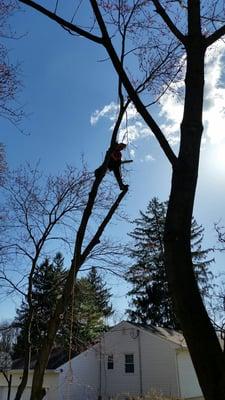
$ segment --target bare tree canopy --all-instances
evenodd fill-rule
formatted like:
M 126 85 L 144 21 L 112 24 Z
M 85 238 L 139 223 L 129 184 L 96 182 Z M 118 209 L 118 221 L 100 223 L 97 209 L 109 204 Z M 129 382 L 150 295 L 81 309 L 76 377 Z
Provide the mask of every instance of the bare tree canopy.
M 16 97 L 20 89 L 21 85 L 19 74 L 19 65 L 10 62 L 9 41 L 13 39 L 15 40 L 19 38 L 16 33 L 10 24 L 10 18 L 18 9 L 18 3 L 14 0 L 2 0 L 0 6 L 0 35 L 1 39 L 0 50 L 0 116 L 7 119 L 11 122 L 16 125 L 20 122 L 23 115 L 23 110 Z
M 62 320 L 60 316 L 65 312 L 71 300 L 71 292 L 76 275 L 82 266 L 92 260 L 92 265 L 100 265 L 104 268 L 114 271 L 118 276 L 121 270 L 118 266 L 118 260 L 121 253 L 121 246 L 108 240 L 100 239 L 105 228 L 116 211 L 127 190 L 123 190 L 118 196 L 114 193 L 113 186 L 106 180 L 104 184 L 99 187 L 105 173 L 104 167 L 100 167 L 100 174 L 94 178 L 84 165 L 81 171 L 68 166 L 64 172 L 57 176 L 51 176 L 45 177 L 37 166 L 33 168 L 28 164 L 26 166 L 8 173 L 2 189 L 3 196 L 1 227 L 1 256 L 0 285 L 10 296 L 15 292 L 27 298 L 28 311 L 25 330 L 26 334 L 24 350 L 24 369 L 22 378 L 15 399 L 20 399 L 27 382 L 32 345 L 30 335 L 34 313 L 33 294 L 33 280 L 41 261 L 49 254 L 60 248 L 64 248 L 72 256 L 74 244 L 74 236 L 79 243 L 81 255 L 76 266 L 77 270 L 70 269 L 69 274 L 65 275 L 65 280 L 61 298 L 56 303 L 56 309 L 49 320 L 57 323 L 54 335 L 55 335 Z M 44 350 L 44 355 L 47 361 L 54 341 L 54 336 L 52 336 L 50 342 L 48 351 Z M 71 263 L 74 269 L 74 258 Z M 47 339 L 43 336 L 43 342 Z

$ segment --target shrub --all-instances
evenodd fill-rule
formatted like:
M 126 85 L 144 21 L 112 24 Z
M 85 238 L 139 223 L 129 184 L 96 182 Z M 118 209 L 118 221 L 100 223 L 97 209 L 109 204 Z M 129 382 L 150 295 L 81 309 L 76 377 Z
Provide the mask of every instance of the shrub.
M 139 396 L 133 396 L 128 394 L 126 395 L 120 395 L 114 398 L 113 400 L 182 400 L 181 398 L 170 396 L 166 396 L 159 392 L 152 390 L 151 392 L 141 397 Z

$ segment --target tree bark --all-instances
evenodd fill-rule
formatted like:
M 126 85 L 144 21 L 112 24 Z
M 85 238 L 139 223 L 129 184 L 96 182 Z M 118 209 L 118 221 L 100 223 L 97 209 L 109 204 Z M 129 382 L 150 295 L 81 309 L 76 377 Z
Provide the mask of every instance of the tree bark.
M 180 322 L 203 393 L 206 400 L 214 400 L 225 399 L 225 379 L 224 356 L 214 329 L 208 316 L 201 298 L 194 275 L 191 253 L 190 235 L 194 201 L 197 181 L 200 147 L 203 128 L 202 123 L 202 114 L 204 79 L 204 59 L 205 51 L 204 38 L 200 32 L 200 25 L 197 20 L 197 11 L 193 8 L 193 3 L 199 3 L 189 1 L 189 35 L 186 47 L 187 53 L 186 88 L 183 120 L 181 126 L 181 141 L 179 154 L 177 162 L 173 169 L 172 184 L 168 207 L 165 230 L 165 253 L 168 278 L 171 293 L 173 297 L 177 316 Z M 190 9 L 190 2 L 193 9 Z
M 24 350 L 24 365 L 22 379 L 18 387 L 14 400 L 20 400 L 26 387 L 28 379 L 30 365 L 31 355 L 31 343 L 30 334 L 32 319 L 32 315 L 31 318 L 29 318 L 27 335 L 26 342 Z
M 30 366 L 31 356 L 32 351 L 31 334 L 31 330 L 33 318 L 33 310 L 34 312 L 32 301 L 32 295 L 33 277 L 35 269 L 39 254 L 37 254 L 32 263 L 32 266 L 30 274 L 28 281 L 28 289 L 27 298 L 28 302 L 29 310 L 28 318 L 26 326 L 26 339 L 24 349 L 24 365 L 23 370 L 22 379 L 18 387 L 14 400 L 20 400 L 22 396 L 27 384 Z
M 35 367 L 33 377 L 32 387 L 30 400 L 42 400 L 42 387 L 44 376 L 45 371 L 54 342 L 55 337 L 60 325 L 61 317 L 69 304 L 71 298 L 71 294 L 73 289 L 73 285 L 76 278 L 76 272 L 77 267 L 76 263 L 72 260 L 71 265 L 70 272 L 69 270 L 67 281 L 66 281 L 62 296 L 57 303 L 55 311 L 53 317 L 50 319 L 48 327 L 48 332 L 46 336 L 43 340 L 42 346 L 39 352 L 39 355 Z
M 170 196 L 165 233 L 165 249 L 168 278 L 171 292 L 173 296 L 176 312 L 182 328 L 199 381 L 201 387 L 206 400 L 225 399 L 225 380 L 224 355 L 218 341 L 216 334 L 210 321 L 204 306 L 194 277 L 190 245 L 189 222 L 185 215 L 184 204 L 189 205 L 190 211 L 192 207 L 192 196 L 194 184 L 190 185 L 190 178 L 183 173 L 174 172 L 173 177 L 173 189 Z

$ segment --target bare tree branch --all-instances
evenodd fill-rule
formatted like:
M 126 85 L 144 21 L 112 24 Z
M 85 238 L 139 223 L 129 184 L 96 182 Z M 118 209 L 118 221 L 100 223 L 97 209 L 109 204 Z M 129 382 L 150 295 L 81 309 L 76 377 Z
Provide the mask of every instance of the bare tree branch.
M 167 13 L 158 0 L 152 0 L 152 3 L 155 5 L 157 13 L 160 15 L 170 30 L 181 43 L 186 44 L 186 38 L 177 28 L 172 21 Z
M 89 32 L 82 29 L 70 22 L 69 22 L 55 14 L 55 13 L 50 11 L 39 4 L 31 0 L 19 0 L 20 2 L 25 4 L 35 9 L 44 15 L 45 15 L 59 24 L 59 25 L 68 29 L 71 31 L 92 41 L 99 44 L 103 44 L 102 38 L 92 34 Z
M 174 153 L 167 140 L 163 134 L 161 130 L 155 121 L 145 107 L 135 90 L 122 66 L 120 61 L 113 46 L 97 3 L 95 0 L 90 0 L 93 10 L 101 31 L 104 45 L 108 53 L 116 71 L 121 79 L 130 99 L 134 102 L 135 106 L 148 126 L 149 126 L 156 137 L 165 154 L 172 165 L 175 166 L 177 158 Z
M 105 228 L 111 219 L 113 215 L 119 206 L 127 191 L 128 190 L 124 191 L 121 192 L 109 211 L 104 219 L 98 228 L 98 229 L 90 242 L 81 255 L 81 266 L 95 246 L 99 243 L 100 239 L 101 236 Z
M 31 0 L 18 0 L 21 2 L 30 6 L 40 12 L 44 14 L 61 25 L 66 27 L 84 37 L 103 45 L 108 53 L 111 60 L 113 64 L 115 69 L 120 77 L 122 83 L 126 90 L 131 101 L 133 101 L 137 110 L 140 114 L 146 123 L 150 128 L 155 136 L 169 161 L 174 167 L 176 164 L 177 158 L 167 140 L 156 122 L 146 108 L 142 102 L 136 91 L 131 83 L 113 46 L 105 25 L 104 21 L 101 15 L 97 2 L 94 0 L 90 0 L 94 14 L 97 20 L 100 29 L 102 34 L 102 38 L 97 37 L 84 30 L 80 29 L 77 25 L 71 23 L 57 16 L 53 13 L 36 3 Z
M 206 38 L 205 39 L 206 47 L 208 47 L 214 43 L 218 40 L 222 38 L 225 34 L 225 25 L 224 25 L 221 27 L 212 34 Z

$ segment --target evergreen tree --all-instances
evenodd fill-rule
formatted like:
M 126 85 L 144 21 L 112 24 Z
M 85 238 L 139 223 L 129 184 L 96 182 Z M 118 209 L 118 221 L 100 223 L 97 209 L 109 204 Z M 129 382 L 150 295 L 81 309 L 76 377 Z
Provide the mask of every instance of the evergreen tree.
M 95 267 L 92 267 L 87 277 L 88 281 L 89 281 L 92 288 L 92 292 L 95 294 L 95 298 L 96 306 L 101 310 L 103 315 L 105 318 L 110 317 L 113 313 L 112 309 L 112 305 L 110 302 L 111 294 L 106 284 L 98 273 Z
M 93 268 L 87 276 L 78 280 L 75 286 L 75 299 L 73 307 L 71 305 L 63 317 L 62 323 L 55 340 L 55 346 L 67 351 L 70 344 L 72 313 L 73 315 L 72 338 L 72 350 L 75 352 L 80 352 L 102 332 L 106 329 L 105 317 L 112 314 L 112 307 L 110 303 L 110 293 L 102 279 L 97 273 L 96 269 Z M 33 300 L 34 314 L 32 322 L 31 336 L 32 348 L 32 355 L 37 354 L 42 340 L 47 331 L 48 321 L 54 312 L 57 297 L 62 293 L 63 283 L 66 277 L 66 272 L 63 266 L 63 257 L 59 252 L 51 263 L 48 257 L 40 266 L 35 273 L 33 281 L 33 292 L 32 296 Z M 23 357 L 24 341 L 26 325 L 26 320 L 28 313 L 28 307 L 27 302 L 23 301 L 20 308 L 17 312 L 15 323 L 20 329 L 14 349 L 13 358 Z
M 68 348 L 71 331 L 71 319 L 73 314 L 72 341 L 72 350 L 75 352 L 79 352 L 85 349 L 89 343 L 90 343 L 104 331 L 106 330 L 107 326 L 105 319 L 113 314 L 112 307 L 110 300 L 111 295 L 109 290 L 99 274 L 97 273 L 96 268 L 92 268 L 87 276 L 79 279 L 76 284 L 75 289 L 75 300 L 73 309 L 69 306 L 65 319 L 58 334 L 58 340 L 60 336 L 61 347 Z
M 52 263 L 47 257 L 45 260 L 36 271 L 34 275 L 33 282 L 32 305 L 33 303 L 34 312 L 31 331 L 32 353 L 33 354 L 37 353 L 42 339 L 46 332 L 49 318 L 51 317 L 54 311 L 56 302 L 56 297 L 62 292 L 62 282 L 66 275 L 63 265 L 64 260 L 61 254 L 57 253 Z M 26 321 L 28 313 L 28 303 L 23 299 L 20 309 L 17 310 L 17 316 L 15 322 L 16 326 L 20 327 L 20 332 L 17 338 L 17 341 L 14 347 L 14 359 L 23 356 L 26 324 Z
M 163 241 L 164 227 L 166 215 L 167 202 L 159 202 L 158 198 L 153 198 L 149 203 L 145 213 L 140 210 L 140 217 L 134 220 L 135 229 L 129 234 L 133 240 L 133 245 L 129 250 L 131 258 L 137 261 L 129 268 L 126 276 L 127 280 L 133 287 L 128 294 L 131 298 L 130 304 L 132 308 L 127 310 L 130 320 L 135 322 L 176 329 L 180 328 L 179 324 L 174 313 L 172 301 L 169 290 L 164 261 L 164 245 Z M 210 274 L 208 267 L 213 260 L 206 260 L 210 249 L 202 250 L 202 242 L 204 229 L 193 219 L 191 229 L 192 257 L 196 276 L 202 296 L 206 296 L 210 286 L 209 280 Z

